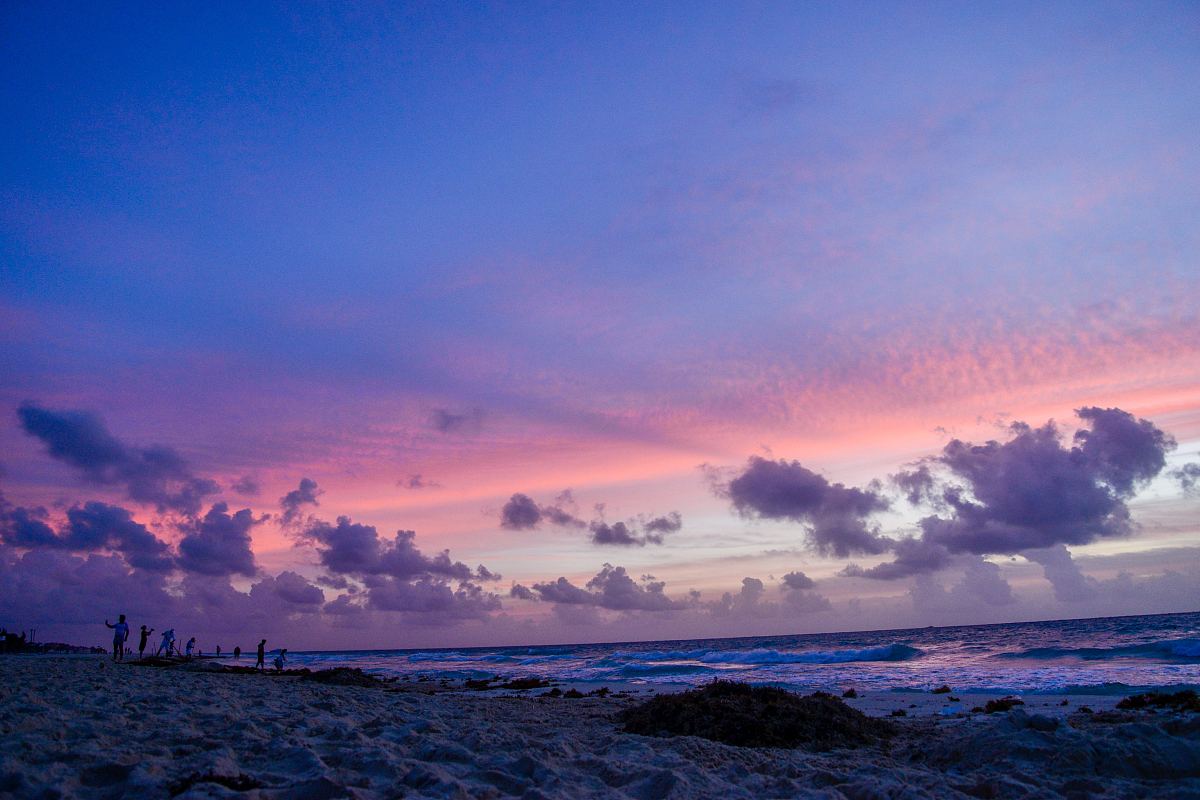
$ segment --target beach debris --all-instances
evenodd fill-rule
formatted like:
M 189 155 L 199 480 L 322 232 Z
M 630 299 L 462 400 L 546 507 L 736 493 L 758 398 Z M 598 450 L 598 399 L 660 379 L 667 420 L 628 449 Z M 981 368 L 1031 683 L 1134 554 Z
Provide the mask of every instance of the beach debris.
M 955 703 L 961 702 L 960 698 L 951 695 L 947 698 L 948 702 Z
M 1024 701 L 1018 698 L 1010 697 L 988 700 L 986 704 L 981 710 L 985 713 L 989 714 L 1009 711 L 1019 705 L 1024 705 Z
M 1133 695 L 1125 698 L 1117 703 L 1116 708 L 1124 710 L 1137 710 L 1160 709 L 1177 711 L 1200 712 L 1200 698 L 1194 690 L 1183 690 L 1175 693 L 1153 692 Z
M 691 735 L 738 746 L 802 748 L 821 751 L 868 744 L 893 734 L 895 729 L 886 721 L 872 718 L 849 706 L 839 698 L 820 692 L 805 696 L 774 687 L 756 687 L 734 681 L 716 681 L 690 691 L 658 695 L 643 703 L 623 711 L 619 716 L 626 732 L 656 736 Z
M 843 692 L 842 696 L 843 698 L 854 699 L 859 696 L 855 689 L 851 688 Z
M 908 712 L 904 709 L 896 709 L 890 712 L 889 716 L 894 717 L 906 717 Z
M 563 693 L 561 689 L 557 687 L 553 687 L 550 691 L 541 694 L 540 697 L 549 697 L 556 698 L 561 697 Z
M 931 690 L 931 694 L 948 694 L 952 691 L 950 687 L 944 684 L 944 685 L 938 687 Z
M 575 699 L 584 697 L 585 695 L 581 692 L 576 689 L 572 688 L 564 692 L 562 696 L 565 698 Z

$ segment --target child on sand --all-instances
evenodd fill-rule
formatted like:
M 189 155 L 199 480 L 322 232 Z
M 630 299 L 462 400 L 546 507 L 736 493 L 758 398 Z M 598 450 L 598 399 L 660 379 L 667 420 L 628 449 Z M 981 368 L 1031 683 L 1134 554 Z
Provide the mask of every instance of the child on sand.
M 124 614 L 120 614 L 118 623 L 114 624 L 109 624 L 106 618 L 105 624 L 108 628 L 113 629 L 113 661 L 123 661 L 125 643 L 129 636 L 130 631 Z
M 287 649 L 282 649 L 273 662 L 275 668 L 277 672 L 281 672 L 285 668 Z
M 191 659 L 193 654 L 193 650 L 196 644 L 196 640 L 195 637 L 191 637 L 186 645 L 186 658 Z

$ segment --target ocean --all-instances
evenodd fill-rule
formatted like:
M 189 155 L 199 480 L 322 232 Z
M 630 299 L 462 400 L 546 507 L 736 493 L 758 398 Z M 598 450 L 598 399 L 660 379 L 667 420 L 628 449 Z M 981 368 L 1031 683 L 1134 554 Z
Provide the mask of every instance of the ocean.
M 669 641 L 514 647 L 303 652 L 289 653 L 289 666 L 318 669 L 336 666 L 358 667 L 375 674 L 438 679 L 537 676 L 568 682 L 609 683 L 615 685 L 695 685 L 722 678 L 800 690 L 926 690 L 946 683 L 959 692 L 992 691 L 1028 693 L 1119 693 L 1141 688 L 1200 685 L 1200 613 L 859 632 Z

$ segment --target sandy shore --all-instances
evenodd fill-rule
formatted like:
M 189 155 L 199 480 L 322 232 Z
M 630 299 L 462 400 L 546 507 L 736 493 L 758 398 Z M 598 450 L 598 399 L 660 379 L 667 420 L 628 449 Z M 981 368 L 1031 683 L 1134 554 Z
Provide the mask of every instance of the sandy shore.
M 545 698 L 476 692 L 423 693 L 414 686 L 390 688 L 326 686 L 289 676 L 247 675 L 115 665 L 101 657 L 0 657 L 0 797 L 248 797 L 293 798 L 380 797 L 495 798 L 696 798 L 1143 797 L 1200 798 L 1200 714 L 1104 713 L 1116 698 L 1070 696 L 1068 707 L 1051 697 L 1003 714 L 944 713 L 950 702 L 945 696 L 889 693 L 848 702 L 881 715 L 904 707 L 899 734 L 887 744 L 828 753 L 733 747 L 693 737 L 655 738 L 624 733 L 611 717 L 635 698 Z M 960 706 L 987 699 L 963 696 Z M 1081 704 L 1101 713 L 1081 715 Z

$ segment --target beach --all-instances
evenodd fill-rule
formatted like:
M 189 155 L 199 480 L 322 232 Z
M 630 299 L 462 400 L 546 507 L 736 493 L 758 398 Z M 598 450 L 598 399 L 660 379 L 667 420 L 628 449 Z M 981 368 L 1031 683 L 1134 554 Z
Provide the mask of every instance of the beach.
M 228 673 L 209 663 L 163 668 L 114 663 L 100 656 L 13 656 L 0 659 L 0 794 L 6 797 L 202 797 L 335 798 L 339 797 L 536 798 L 973 797 L 1200 797 L 1200 714 L 1109 711 L 1117 699 L 1110 696 L 1043 697 L 1004 713 L 946 712 L 946 707 L 984 699 L 913 693 L 879 693 L 846 702 L 894 722 L 896 734 L 883 743 L 820 753 L 797 749 L 735 747 L 700 738 L 643 736 L 624 732 L 615 714 L 645 698 L 637 696 L 543 697 L 544 688 L 525 692 L 444 690 L 432 683 L 393 682 L 367 686 L 324 685 L 295 675 Z

